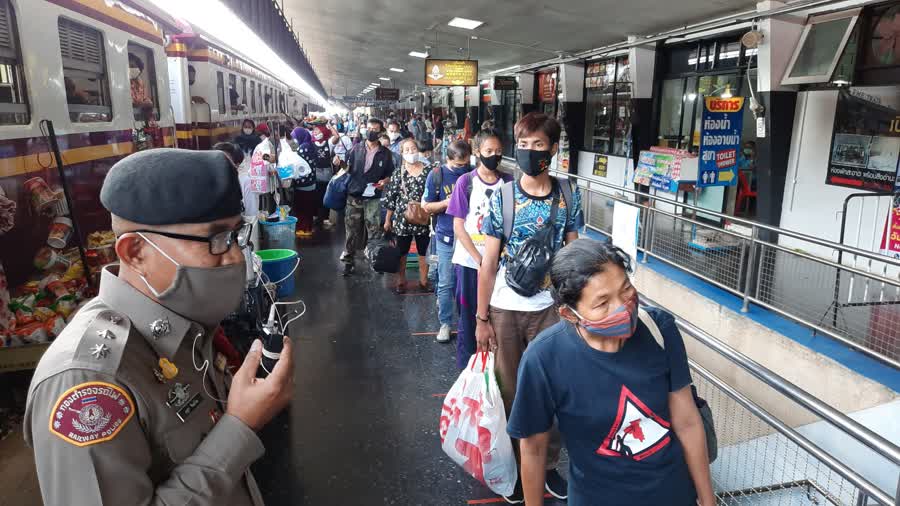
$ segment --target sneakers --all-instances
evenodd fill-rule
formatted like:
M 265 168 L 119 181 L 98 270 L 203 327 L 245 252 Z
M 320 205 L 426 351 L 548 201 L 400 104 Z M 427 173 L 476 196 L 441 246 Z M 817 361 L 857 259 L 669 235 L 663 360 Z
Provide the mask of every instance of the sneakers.
M 343 262 L 349 258 L 350 256 L 348 252 L 347 251 L 343 251 L 340 256 L 340 261 Z
M 567 482 L 559 473 L 556 469 L 546 471 L 545 482 L 545 488 L 548 493 L 554 497 L 561 500 L 566 500 L 568 496 L 567 492 L 568 488 Z
M 435 340 L 439 343 L 448 343 L 450 340 L 450 336 L 451 330 L 449 325 L 442 324 L 440 329 Z
M 344 266 L 342 273 L 342 276 L 346 277 L 351 275 L 354 271 L 355 269 L 353 264 L 351 263 L 345 263 Z
M 513 492 L 510 496 L 501 496 L 505 501 L 510 504 L 522 504 L 525 502 L 523 489 L 521 483 L 521 479 L 517 483 Z

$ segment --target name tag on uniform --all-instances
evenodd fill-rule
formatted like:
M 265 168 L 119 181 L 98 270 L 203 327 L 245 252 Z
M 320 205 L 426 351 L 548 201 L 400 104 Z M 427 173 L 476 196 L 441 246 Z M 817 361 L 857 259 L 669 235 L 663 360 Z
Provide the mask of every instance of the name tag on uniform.
M 192 413 L 202 402 L 202 395 L 199 393 L 197 393 L 182 407 L 177 411 L 177 415 L 180 420 L 184 423 L 186 420 Z

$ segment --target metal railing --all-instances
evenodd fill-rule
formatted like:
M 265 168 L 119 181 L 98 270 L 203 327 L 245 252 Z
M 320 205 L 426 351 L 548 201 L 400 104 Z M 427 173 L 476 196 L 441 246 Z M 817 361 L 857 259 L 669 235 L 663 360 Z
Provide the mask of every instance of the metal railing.
M 892 366 L 900 370 L 900 309 L 900 276 L 891 273 L 900 272 L 900 261 L 880 254 L 781 228 L 731 216 L 668 198 L 572 174 L 555 173 L 577 181 L 583 193 L 583 206 L 587 227 L 611 236 L 614 202 L 641 208 L 639 245 L 643 263 L 656 259 L 685 271 L 741 298 L 744 312 L 753 304 L 779 314 Z M 744 232 L 728 229 L 714 221 L 728 221 Z M 866 270 L 858 267 L 860 259 L 870 265 Z M 842 302 L 839 308 L 834 305 L 836 292 Z
M 882 472 L 893 477 L 896 488 L 888 492 L 829 451 L 812 440 L 807 430 L 790 426 L 693 360 L 689 360 L 697 391 L 711 406 L 719 442 L 719 458 L 711 466 L 713 482 L 719 504 L 826 504 L 863 506 L 873 504 L 900 506 L 900 448 L 797 386 L 683 319 L 676 317 L 677 326 L 683 334 L 720 355 L 743 373 L 760 381 L 766 388 L 779 395 L 778 399 L 815 416 L 822 426 L 855 441 L 868 460 L 883 459 Z M 651 300 L 644 298 L 644 302 L 655 304 Z

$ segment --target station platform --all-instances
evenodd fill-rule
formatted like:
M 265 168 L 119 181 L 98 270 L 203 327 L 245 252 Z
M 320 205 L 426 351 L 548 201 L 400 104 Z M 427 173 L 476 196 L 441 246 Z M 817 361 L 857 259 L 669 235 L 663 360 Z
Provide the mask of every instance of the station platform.
M 292 325 L 291 334 L 295 340 L 295 397 L 287 410 L 267 425 L 260 434 L 267 454 L 252 468 L 268 506 L 333 505 L 347 506 L 361 504 L 449 506 L 506 503 L 455 465 L 441 450 L 437 424 L 444 395 L 459 375 L 455 365 L 455 341 L 441 345 L 434 340 L 438 329 L 436 299 L 433 293 L 394 294 L 389 287 L 390 275 L 377 275 L 359 255 L 355 275 L 342 278 L 339 258 L 344 242 L 343 227 L 338 227 L 296 244 L 303 257 L 298 273 L 296 298 L 302 299 L 308 307 L 306 315 Z M 559 469 L 565 475 L 568 466 L 564 460 Z M 565 504 L 547 499 L 546 505 Z

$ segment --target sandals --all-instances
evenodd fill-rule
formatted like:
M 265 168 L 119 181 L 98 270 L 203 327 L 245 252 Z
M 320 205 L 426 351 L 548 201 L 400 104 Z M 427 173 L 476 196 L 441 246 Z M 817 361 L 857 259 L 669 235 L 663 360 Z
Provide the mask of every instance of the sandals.
M 399 283 L 395 285 L 394 290 L 395 293 L 399 295 L 401 294 L 405 294 L 406 292 L 406 284 L 404 281 L 403 283 Z

